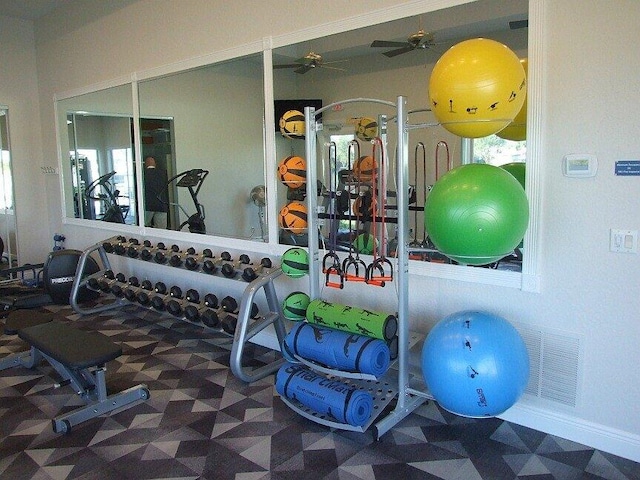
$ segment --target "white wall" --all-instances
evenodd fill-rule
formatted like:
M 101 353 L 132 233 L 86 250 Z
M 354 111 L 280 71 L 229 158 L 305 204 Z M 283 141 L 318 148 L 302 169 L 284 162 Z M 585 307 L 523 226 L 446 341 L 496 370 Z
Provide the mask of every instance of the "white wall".
M 640 16 L 640 1 L 617 0 L 613 3 L 594 0 L 546 0 L 543 33 L 543 103 L 542 154 L 541 293 L 532 293 L 510 288 L 415 276 L 410 277 L 410 309 L 414 328 L 426 332 L 435 321 L 454 311 L 469 308 L 489 309 L 525 326 L 559 330 L 583 339 L 582 373 L 577 407 L 565 407 L 529 397 L 505 415 L 510 419 L 640 461 L 640 420 L 636 405 L 640 394 L 638 313 L 640 306 L 638 255 L 613 254 L 608 251 L 609 228 L 640 229 L 638 177 L 624 178 L 612 175 L 616 159 L 640 158 L 640 142 L 637 133 L 640 104 L 639 83 L 640 57 L 634 53 L 637 42 L 637 20 Z M 121 76 L 131 72 L 213 52 L 252 41 L 370 12 L 371 3 L 363 0 L 318 2 L 222 2 L 201 1 L 141 0 L 88 21 L 91 5 L 72 15 L 67 12 L 42 19 L 36 24 L 43 149 L 42 155 L 50 159 L 56 155 L 52 94 Z M 596 178 L 579 180 L 562 177 L 560 167 L 561 156 L 578 151 L 598 155 L 599 169 Z M 370 307 L 391 308 L 394 290 L 359 288 L 348 293 L 350 299 L 369 302 Z M 110 234 L 70 225 L 66 230 L 72 242 L 81 248 Z M 53 205 L 59 202 L 54 186 L 46 190 Z M 438 1 L 409 2 L 421 10 Z M 386 1 L 388 9 L 404 2 Z M 41 212 L 33 221 L 47 222 Z M 50 224 L 52 230 L 60 226 L 55 218 Z M 331 292 L 336 297 L 347 294 Z
M 8 106 L 9 112 L 9 123 L 18 232 L 18 255 L 21 263 L 36 263 L 43 262 L 50 247 L 47 209 L 43 202 L 45 185 L 53 185 L 58 189 L 58 176 L 43 176 L 40 167 L 42 163 L 42 153 L 40 123 L 37 119 L 39 115 L 38 88 L 33 23 L 0 16 L 0 96 L 0 104 Z M 50 165 L 55 165 L 55 157 L 51 157 Z

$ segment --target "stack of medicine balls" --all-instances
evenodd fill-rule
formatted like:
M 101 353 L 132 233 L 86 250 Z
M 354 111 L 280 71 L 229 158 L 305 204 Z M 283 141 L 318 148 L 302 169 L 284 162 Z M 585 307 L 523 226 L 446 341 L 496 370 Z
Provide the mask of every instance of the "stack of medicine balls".
M 278 178 L 288 189 L 287 199 L 303 199 L 306 181 L 306 162 L 304 158 L 292 154 L 282 159 L 278 166 Z M 299 235 L 305 233 L 307 229 L 307 207 L 301 200 L 291 200 L 281 208 L 279 215 L 279 226 L 295 235 Z M 305 128 L 305 122 L 304 115 L 298 110 L 289 110 L 283 114 L 279 121 L 280 130 L 283 136 L 290 139 L 304 138 Z
M 298 247 L 292 247 L 285 252 L 281 259 L 281 268 L 284 274 L 292 278 L 299 278 L 307 274 L 309 270 L 309 256 L 305 249 Z M 309 297 L 305 292 L 295 291 L 288 295 L 283 302 L 282 306 L 284 317 L 293 321 L 302 321 L 306 315 L 306 311 L 310 301 Z

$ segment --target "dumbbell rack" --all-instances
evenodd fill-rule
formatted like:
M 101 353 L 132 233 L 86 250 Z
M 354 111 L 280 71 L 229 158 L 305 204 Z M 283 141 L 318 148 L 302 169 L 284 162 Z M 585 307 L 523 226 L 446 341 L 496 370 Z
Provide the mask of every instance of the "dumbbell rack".
M 181 269 L 200 274 L 214 276 L 228 280 L 249 282 L 242 295 L 238 309 L 236 326 L 233 338 L 230 360 L 230 365 L 233 373 L 242 380 L 249 383 L 263 378 L 275 372 L 284 362 L 283 357 L 263 366 L 250 369 L 244 367 L 242 362 L 245 345 L 256 335 L 272 324 L 281 347 L 286 333 L 281 308 L 273 282 L 282 272 L 281 268 L 266 267 L 264 260 L 259 268 L 254 269 L 247 263 L 235 263 L 228 257 L 216 259 L 210 251 L 199 253 L 192 249 L 185 253 L 174 248 L 169 250 L 160 243 L 153 245 L 148 240 L 142 244 L 136 239 L 127 239 L 122 236 L 115 236 L 98 243 L 84 250 L 79 261 L 70 296 L 70 303 L 74 311 L 82 315 L 94 314 L 132 304 L 141 307 L 145 307 L 135 300 L 113 295 L 111 302 L 89 306 L 81 305 L 78 300 L 82 288 L 90 288 L 91 279 L 103 281 L 106 272 L 111 270 L 109 254 L 117 255 L 128 259 Z M 99 256 L 104 270 L 88 276 L 83 275 L 87 261 L 95 251 Z M 260 290 L 264 291 L 269 311 L 256 318 L 254 299 Z M 174 298 L 182 311 L 197 303 L 181 298 Z M 134 293 L 144 292 L 150 296 L 166 296 L 138 286 L 131 286 Z M 208 327 L 200 323 L 195 323 L 222 335 L 231 335 L 218 327 Z M 180 258 L 170 263 L 171 258 L 166 258 L 166 253 Z M 156 261 L 159 252 L 164 256 L 161 262 Z M 211 261 L 208 268 L 203 268 L 206 260 Z M 178 317 L 173 316 L 189 322 L 185 315 Z M 247 269 L 252 269 L 254 275 L 249 275 Z M 154 309 L 150 302 L 145 308 Z
M 310 282 L 309 295 L 312 300 L 320 297 L 321 264 L 318 245 L 319 223 L 317 199 L 315 190 L 317 181 L 317 134 L 322 128 L 322 124 L 316 121 L 317 115 L 336 106 L 357 102 L 370 103 L 387 106 L 395 109 L 398 141 L 396 166 L 398 243 L 396 261 L 397 274 L 393 282 L 397 282 L 398 302 L 397 306 L 398 332 L 398 357 L 396 363 L 383 377 L 376 379 L 363 378 L 339 371 L 329 371 L 315 367 L 311 367 L 331 378 L 341 378 L 361 389 L 368 391 L 372 394 L 374 405 L 373 414 L 368 423 L 360 427 L 336 422 L 324 415 L 319 414 L 293 400 L 283 398 L 284 402 L 297 413 L 317 423 L 338 429 L 363 432 L 373 426 L 375 440 L 380 437 L 426 401 L 432 398 L 430 394 L 420 389 L 412 388 L 410 384 L 421 386 L 420 380 L 409 374 L 409 359 L 411 346 L 415 346 L 416 340 L 409 332 L 408 309 L 408 184 L 408 129 L 413 127 L 408 125 L 406 105 L 406 98 L 399 96 L 396 103 L 376 99 L 358 98 L 336 102 L 317 110 L 312 107 L 305 107 L 305 145 L 307 165 L 307 175 L 306 182 L 308 205 L 309 259 L 309 276 Z M 393 409 L 386 407 L 395 401 Z

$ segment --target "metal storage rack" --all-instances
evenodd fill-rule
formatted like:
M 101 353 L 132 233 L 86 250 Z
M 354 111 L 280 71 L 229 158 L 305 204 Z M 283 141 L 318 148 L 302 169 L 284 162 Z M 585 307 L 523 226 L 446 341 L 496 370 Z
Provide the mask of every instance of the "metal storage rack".
M 274 373 L 285 362 L 284 358 L 277 359 L 270 363 L 260 367 L 250 368 L 245 367 L 242 361 L 245 346 L 256 334 L 273 324 L 279 345 L 282 345 L 286 334 L 281 307 L 273 281 L 282 274 L 282 269 L 273 267 L 264 269 L 254 280 L 247 284 L 239 303 L 236 328 L 234 333 L 230 359 L 230 366 L 234 375 L 246 382 L 253 382 Z M 81 288 L 87 285 L 90 278 L 101 278 L 106 270 L 111 269 L 108 253 L 104 247 L 110 244 L 109 253 L 129 259 L 151 263 L 154 254 L 158 252 L 172 253 L 165 248 L 161 248 L 157 245 L 146 245 L 149 256 L 145 259 L 138 254 L 134 256 L 130 254 L 130 247 L 142 248 L 139 242 L 135 244 L 121 236 L 114 236 L 87 248 L 80 257 L 70 296 L 71 307 L 78 313 L 84 315 L 97 313 L 131 304 L 139 305 L 124 298 L 114 298 L 112 302 L 94 305 L 80 305 L 79 300 Z M 199 267 L 195 268 L 186 261 L 190 258 L 202 260 L 203 254 L 195 251 L 191 253 L 180 252 L 180 265 L 169 266 L 165 263 L 155 263 L 161 268 L 177 268 L 200 274 L 214 276 L 232 281 L 241 281 L 242 273 L 239 269 L 233 277 L 226 277 L 220 274 L 220 268 L 210 274 Z M 254 319 L 251 314 L 254 299 L 260 290 L 264 292 L 269 311 Z M 88 259 L 96 251 L 104 269 L 92 275 L 83 276 Z M 221 329 L 214 328 L 214 332 L 229 335 Z M 220 266 L 225 263 L 218 260 Z M 186 306 L 187 300 L 181 300 Z
M 411 343 L 415 344 L 416 338 L 409 333 L 408 304 L 408 240 L 409 235 L 408 216 L 408 132 L 410 128 L 407 118 L 406 99 L 400 95 L 395 103 L 377 99 L 361 98 L 348 99 L 333 103 L 317 110 L 312 107 L 305 107 L 306 132 L 305 141 L 307 168 L 307 180 L 306 184 L 308 207 L 309 256 L 310 260 L 309 271 L 310 284 L 309 295 L 312 300 L 318 298 L 320 293 L 320 267 L 318 232 L 317 198 L 315 190 L 317 182 L 317 134 L 322 128 L 322 124 L 316 121 L 317 115 L 336 106 L 358 102 L 378 104 L 395 109 L 395 120 L 397 127 L 397 157 L 395 174 L 396 178 L 398 246 L 395 262 L 398 297 L 397 311 L 398 317 L 398 357 L 395 364 L 384 377 L 378 379 L 358 378 L 338 371 L 332 372 L 317 368 L 322 373 L 348 379 L 347 381 L 371 392 L 374 398 L 374 412 L 369 422 L 361 427 L 338 423 L 288 399 L 283 399 L 290 407 L 306 418 L 327 426 L 340 429 L 363 432 L 372 426 L 376 440 L 427 400 L 434 398 L 422 388 L 422 381 L 410 372 L 409 360 Z M 395 401 L 393 408 L 385 408 Z

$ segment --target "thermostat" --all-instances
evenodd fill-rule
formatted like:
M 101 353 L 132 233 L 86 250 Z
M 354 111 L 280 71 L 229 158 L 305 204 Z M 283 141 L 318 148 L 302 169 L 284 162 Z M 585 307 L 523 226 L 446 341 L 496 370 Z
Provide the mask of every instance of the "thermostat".
M 564 175 L 568 177 L 592 177 L 596 175 L 597 167 L 597 159 L 595 155 L 589 154 L 568 154 L 563 157 L 562 168 Z

